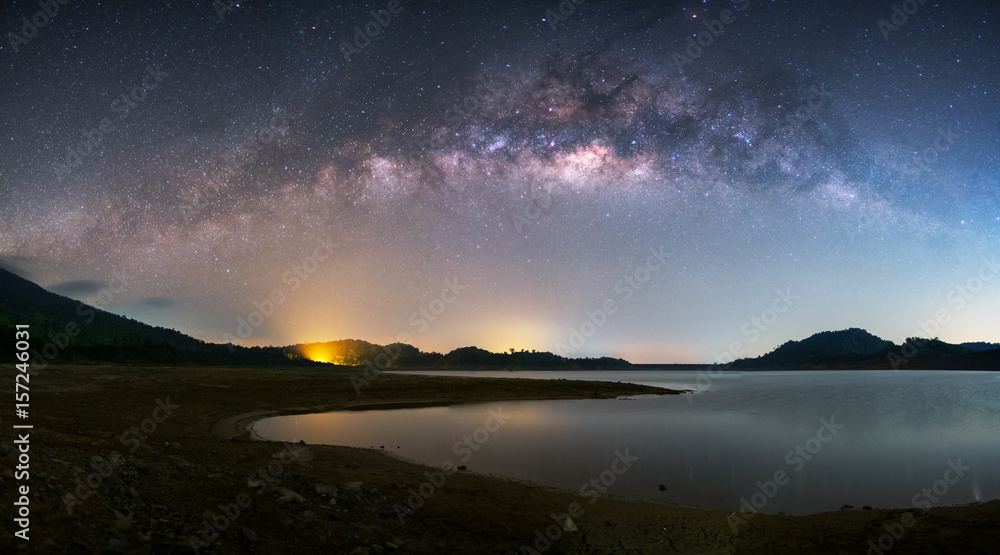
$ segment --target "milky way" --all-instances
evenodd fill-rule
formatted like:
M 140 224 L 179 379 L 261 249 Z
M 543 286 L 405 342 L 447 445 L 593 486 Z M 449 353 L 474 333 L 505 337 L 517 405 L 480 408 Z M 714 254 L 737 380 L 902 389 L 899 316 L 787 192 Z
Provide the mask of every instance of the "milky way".
M 385 342 L 403 338 L 422 349 L 444 351 L 463 346 L 549 350 L 577 356 L 617 355 L 638 362 L 720 360 L 738 341 L 740 354 L 756 355 L 819 331 L 859 326 L 895 342 L 919 334 L 955 341 L 999 340 L 1000 281 L 990 274 L 1000 235 L 1000 40 L 993 2 L 778 2 L 572 2 L 378 2 L 367 4 L 251 1 L 237 5 L 226 2 L 69 3 L 41 19 L 38 3 L 14 2 L 0 11 L 0 62 L 4 67 L 0 169 L 0 265 L 63 294 L 210 341 L 236 336 L 242 344 L 283 344 L 345 338 Z M 237 336 L 241 320 L 255 324 Z

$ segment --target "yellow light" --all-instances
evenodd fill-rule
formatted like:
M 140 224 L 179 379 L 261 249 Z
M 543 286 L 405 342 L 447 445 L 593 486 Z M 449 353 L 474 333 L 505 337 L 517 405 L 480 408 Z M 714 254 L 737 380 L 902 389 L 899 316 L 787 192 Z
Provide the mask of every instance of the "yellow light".
M 329 343 L 313 343 L 302 346 L 300 354 L 304 357 L 315 362 L 340 364 L 342 361 L 342 357 L 333 344 Z

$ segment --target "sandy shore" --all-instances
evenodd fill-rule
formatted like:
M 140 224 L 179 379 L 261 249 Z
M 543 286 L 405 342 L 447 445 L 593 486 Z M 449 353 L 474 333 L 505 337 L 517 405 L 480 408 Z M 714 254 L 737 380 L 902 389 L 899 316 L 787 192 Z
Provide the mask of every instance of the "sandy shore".
M 579 494 L 459 471 L 449 476 L 377 451 L 331 446 L 296 446 L 248 440 L 247 425 L 269 415 L 506 400 L 604 398 L 666 391 L 636 385 L 569 381 L 501 380 L 383 374 L 357 395 L 347 372 L 335 370 L 83 367 L 52 367 L 31 377 L 31 542 L 15 540 L 13 518 L 5 518 L 0 550 L 30 553 L 96 553 L 105 552 L 168 553 L 199 553 L 530 553 L 521 546 L 548 553 L 865 553 L 881 539 L 883 553 L 1000 553 L 999 502 L 926 510 L 851 510 L 800 517 L 758 514 L 734 535 L 725 513 L 603 497 L 593 503 Z M 2 442 L 4 469 L 0 479 L 8 517 L 14 504 L 16 452 L 11 441 Z M 572 514 L 577 531 L 562 531 L 553 525 L 552 515 Z M 430 496 L 413 511 L 400 511 L 422 487 Z M 539 539 L 547 529 L 557 540 Z

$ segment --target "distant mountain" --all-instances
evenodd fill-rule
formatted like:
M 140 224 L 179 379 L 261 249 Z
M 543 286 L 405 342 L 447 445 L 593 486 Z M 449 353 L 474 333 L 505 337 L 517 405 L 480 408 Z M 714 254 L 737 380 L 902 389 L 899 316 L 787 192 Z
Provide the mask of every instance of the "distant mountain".
M 49 363 L 78 364 L 106 362 L 128 364 L 278 365 L 295 363 L 279 348 L 247 348 L 208 343 L 171 329 L 151 326 L 51 292 L 4 269 L 0 269 L 0 337 L 11 340 L 0 340 L 0 360 L 13 360 L 15 325 L 29 324 L 31 362 L 36 369 L 44 369 Z
M 734 367 L 767 367 L 771 368 L 804 367 L 842 363 L 848 364 L 869 357 L 874 354 L 888 350 L 895 346 L 892 342 L 880 338 L 858 328 L 851 328 L 846 330 L 821 332 L 800 341 L 788 341 L 769 353 L 753 359 L 742 359 L 734 363 Z
M 987 350 L 989 343 L 954 345 L 936 339 L 909 338 L 900 346 L 858 328 L 851 328 L 846 330 L 818 333 L 800 341 L 789 341 L 767 354 L 754 358 L 741 359 L 732 364 L 735 369 L 769 369 L 776 370 L 809 369 L 962 369 L 976 370 L 989 369 L 1000 370 L 1000 350 Z M 976 346 L 983 346 L 977 352 Z
M 36 369 L 44 369 L 49 363 L 74 364 L 103 363 L 165 365 L 242 365 L 255 366 L 308 365 L 327 363 L 345 366 L 362 366 L 370 362 L 385 367 L 451 367 L 569 369 L 609 369 L 630 367 L 629 362 L 618 359 L 568 359 L 549 353 L 526 352 L 494 353 L 473 347 L 458 349 L 446 355 L 422 352 L 412 345 L 397 343 L 384 346 L 356 339 L 294 345 L 286 347 L 244 347 L 228 344 L 207 343 L 171 329 L 151 326 L 51 292 L 6 270 L 0 269 L 0 337 L 14 338 L 17 324 L 29 324 L 31 363 Z M 0 360 L 13 360 L 14 341 L 0 341 Z
M 446 367 L 516 368 L 521 369 L 550 369 L 557 370 L 576 369 L 611 370 L 629 368 L 633 366 L 625 360 L 606 357 L 597 358 L 569 359 L 549 352 L 527 351 L 512 351 L 508 353 L 494 353 L 475 347 L 466 347 L 454 350 L 442 357 L 439 365 Z
M 333 341 L 291 345 L 284 348 L 289 357 L 300 358 L 346 366 L 363 366 L 369 362 L 388 367 L 432 366 L 440 362 L 442 355 L 438 353 L 425 353 L 410 344 L 395 343 L 384 346 L 357 339 L 346 339 Z
M 0 268 L 0 325 L 31 324 L 35 331 L 33 335 L 48 338 L 49 334 L 56 336 L 66 334 L 66 325 L 72 322 L 80 328 L 73 340 L 74 345 L 111 345 L 128 341 L 137 342 L 141 345 L 171 345 L 183 348 L 197 348 L 205 343 L 174 330 L 152 326 L 93 307 L 72 299 L 47 291 L 41 287 L 6 270 Z
M 15 325 L 30 324 L 32 364 L 38 370 L 54 362 L 62 364 L 89 364 L 270 366 L 332 364 L 359 367 L 371 362 L 381 367 L 408 368 L 412 367 L 559 370 L 610 370 L 639 368 L 627 361 L 610 357 L 570 359 L 548 352 L 524 351 L 494 353 L 475 347 L 463 347 L 444 354 L 423 352 L 411 345 L 396 343 L 384 346 L 354 339 L 276 347 L 242 347 L 230 344 L 207 343 L 171 329 L 151 326 L 51 292 L 4 269 L 0 269 L 0 360 L 13 360 Z M 737 360 L 732 366 L 737 369 L 934 369 L 1000 370 L 1000 344 L 982 342 L 953 345 L 934 339 L 909 338 L 900 346 L 857 328 L 819 333 L 799 341 L 789 341 L 769 353 L 756 358 Z
M 1000 349 L 1000 343 L 976 342 L 967 342 L 960 345 L 969 349 L 974 352 L 993 350 Z
M 962 370 L 1000 370 L 1000 349 L 988 350 L 950 356 L 935 359 L 914 361 L 908 369 Z
M 525 351 L 505 353 L 495 353 L 476 347 L 465 347 L 456 349 L 446 354 L 423 352 L 411 345 L 398 343 L 383 346 L 355 339 L 293 345 L 285 349 L 294 356 L 343 365 L 364 365 L 370 361 L 388 368 L 405 368 L 422 367 L 447 368 L 530 369 L 558 370 L 567 369 L 610 369 L 631 368 L 631 364 L 625 360 L 611 358 L 569 359 L 547 352 Z

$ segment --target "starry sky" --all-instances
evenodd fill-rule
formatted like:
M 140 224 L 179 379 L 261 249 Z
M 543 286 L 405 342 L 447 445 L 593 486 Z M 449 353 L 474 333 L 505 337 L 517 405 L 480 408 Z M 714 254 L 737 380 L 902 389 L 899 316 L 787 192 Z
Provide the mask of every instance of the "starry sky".
M 357 337 L 382 344 L 400 340 L 439 353 L 470 344 L 493 350 L 538 349 L 573 356 L 617 356 L 636 362 L 716 362 L 731 352 L 753 356 L 820 331 L 859 327 L 898 343 L 909 336 L 937 336 L 947 341 L 1000 341 L 1000 270 L 994 269 L 1000 231 L 1000 6 L 986 0 L 893 3 L 888 1 L 535 1 L 475 2 L 404 0 L 366 3 L 230 1 L 70 2 L 45 15 L 37 2 L 7 1 L 0 10 L 0 96 L 0 265 L 54 291 L 151 324 L 171 327 L 207 341 L 269 346 Z

